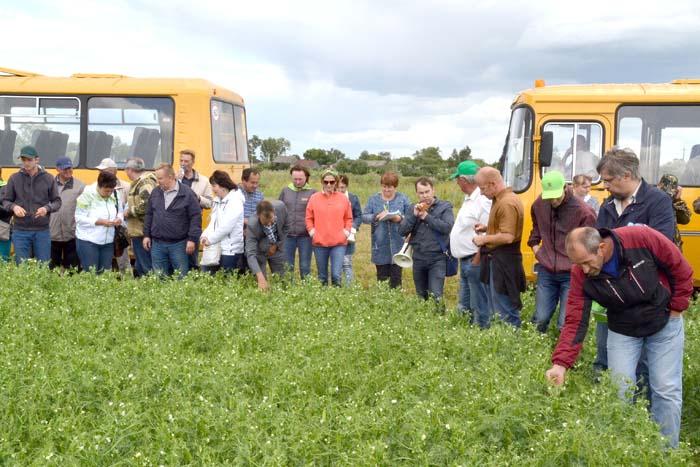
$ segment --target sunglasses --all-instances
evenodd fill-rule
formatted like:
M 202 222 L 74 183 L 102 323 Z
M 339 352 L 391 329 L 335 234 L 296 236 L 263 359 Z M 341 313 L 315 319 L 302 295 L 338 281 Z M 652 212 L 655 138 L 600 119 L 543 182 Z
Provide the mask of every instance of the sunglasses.
M 324 185 L 332 185 L 336 184 L 336 181 L 334 180 L 324 180 L 322 181 Z

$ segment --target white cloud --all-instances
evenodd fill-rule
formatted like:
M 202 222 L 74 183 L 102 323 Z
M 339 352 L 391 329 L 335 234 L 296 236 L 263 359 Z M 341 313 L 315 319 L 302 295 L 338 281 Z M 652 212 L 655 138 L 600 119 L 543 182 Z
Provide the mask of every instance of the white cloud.
M 358 0 L 320 1 L 238 1 L 136 0 L 56 2 L 30 0 L 3 5 L 0 27 L 6 40 L 0 65 L 55 75 L 67 75 L 77 72 L 117 73 L 135 76 L 201 77 L 240 93 L 247 102 L 249 134 L 290 138 L 293 152 L 301 153 L 309 147 L 337 147 L 353 157 L 364 149 L 407 155 L 424 146 L 440 146 L 446 156 L 452 149 L 470 145 L 475 155 L 494 161 L 502 149 L 512 97 L 536 78 L 546 78 L 549 85 L 559 82 L 662 81 L 698 73 L 695 61 L 699 46 L 695 36 L 700 24 L 700 8 L 692 1 L 640 2 L 595 0 L 574 4 L 546 0 L 523 6 L 521 2 L 438 0 L 428 3 Z

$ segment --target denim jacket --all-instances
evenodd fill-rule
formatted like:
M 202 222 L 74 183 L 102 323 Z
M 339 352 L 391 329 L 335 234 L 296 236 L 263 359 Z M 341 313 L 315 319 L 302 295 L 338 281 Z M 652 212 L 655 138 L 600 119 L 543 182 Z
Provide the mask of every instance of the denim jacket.
M 376 265 L 383 265 L 392 264 L 392 257 L 400 250 L 404 243 L 404 239 L 399 233 L 399 223 L 395 223 L 390 221 L 375 221 L 375 216 L 386 209 L 389 212 L 399 211 L 405 217 L 411 209 L 410 201 L 404 194 L 397 192 L 391 201 L 385 202 L 382 198 L 381 193 L 376 193 L 369 198 L 362 214 L 362 222 L 371 225 L 371 237 L 372 242 L 371 253 L 371 262 Z

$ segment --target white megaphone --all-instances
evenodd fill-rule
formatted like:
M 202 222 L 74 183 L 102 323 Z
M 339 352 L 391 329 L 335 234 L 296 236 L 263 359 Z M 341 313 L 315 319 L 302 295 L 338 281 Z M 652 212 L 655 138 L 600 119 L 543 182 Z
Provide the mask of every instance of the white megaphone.
M 412 252 L 413 248 L 410 244 L 410 234 L 406 239 L 406 240 L 400 251 L 393 256 L 393 263 L 403 268 L 411 268 L 413 263 L 412 256 Z

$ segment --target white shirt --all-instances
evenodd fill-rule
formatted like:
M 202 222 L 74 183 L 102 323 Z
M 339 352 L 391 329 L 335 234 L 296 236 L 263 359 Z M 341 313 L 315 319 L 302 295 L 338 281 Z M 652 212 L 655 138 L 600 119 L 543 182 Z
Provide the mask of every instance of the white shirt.
M 641 180 L 637 187 L 631 196 L 624 200 L 620 200 L 616 198 L 613 198 L 614 205 L 616 209 L 618 216 L 621 216 L 625 208 L 629 205 L 635 203 L 637 194 L 639 189 L 641 185 Z M 627 202 L 624 207 L 623 209 L 623 202 Z
M 450 234 L 450 248 L 452 256 L 456 258 L 463 258 L 477 253 L 478 247 L 472 242 L 475 235 L 474 226 L 479 223 L 487 226 L 492 202 L 480 193 L 478 186 L 470 195 L 465 195 L 464 201 L 460 209 Z

